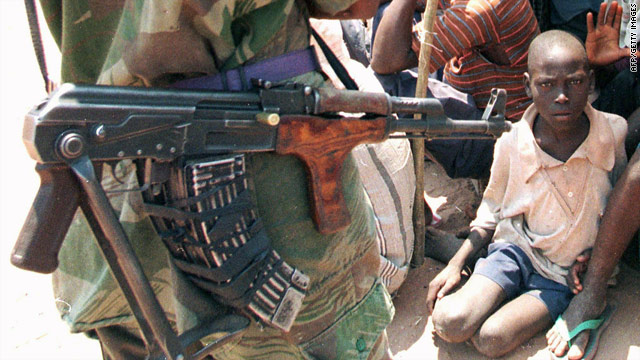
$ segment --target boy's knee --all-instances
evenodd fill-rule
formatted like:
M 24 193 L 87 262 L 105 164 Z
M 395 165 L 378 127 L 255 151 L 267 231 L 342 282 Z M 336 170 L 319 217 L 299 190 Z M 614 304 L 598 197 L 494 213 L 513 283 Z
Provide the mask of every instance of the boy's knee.
M 476 334 L 474 334 L 471 340 L 476 349 L 485 356 L 492 358 L 496 358 L 502 356 L 511 349 L 510 343 L 511 337 L 505 332 L 505 328 L 496 322 L 489 321 L 484 323 Z
M 445 341 L 455 343 L 467 341 L 472 336 L 476 329 L 470 327 L 468 319 L 469 315 L 463 306 L 459 306 L 459 304 L 453 304 L 450 302 L 446 302 L 446 298 L 439 301 L 432 314 L 432 319 L 436 334 Z

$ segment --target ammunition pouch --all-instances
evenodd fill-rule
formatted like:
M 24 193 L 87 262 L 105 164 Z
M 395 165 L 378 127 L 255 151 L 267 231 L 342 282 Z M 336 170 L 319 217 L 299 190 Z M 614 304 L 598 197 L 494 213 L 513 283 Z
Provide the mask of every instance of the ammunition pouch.
M 268 236 L 249 193 L 251 186 L 246 172 L 244 155 L 235 154 L 210 158 L 185 160 L 182 165 L 156 163 L 152 165 L 150 189 L 145 192 L 145 209 L 151 216 L 158 232 L 171 254 L 174 264 L 190 278 L 198 287 L 209 292 L 223 303 L 249 312 L 265 323 L 285 331 L 289 330 L 302 305 L 309 280 L 307 276 L 285 262 L 271 246 Z

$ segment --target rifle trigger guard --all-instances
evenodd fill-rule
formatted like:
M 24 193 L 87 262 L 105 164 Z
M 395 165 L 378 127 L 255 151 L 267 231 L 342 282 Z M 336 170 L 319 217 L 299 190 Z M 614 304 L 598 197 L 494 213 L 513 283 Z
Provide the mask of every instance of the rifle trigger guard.
M 113 194 L 131 192 L 143 192 L 148 190 L 151 186 L 152 158 L 145 158 L 144 175 L 144 182 L 142 186 L 136 188 L 128 189 L 120 189 L 105 191 L 106 194 Z M 118 177 L 116 173 L 116 167 L 118 163 L 117 161 L 116 163 L 111 165 L 111 174 L 114 180 L 123 185 L 127 182 Z

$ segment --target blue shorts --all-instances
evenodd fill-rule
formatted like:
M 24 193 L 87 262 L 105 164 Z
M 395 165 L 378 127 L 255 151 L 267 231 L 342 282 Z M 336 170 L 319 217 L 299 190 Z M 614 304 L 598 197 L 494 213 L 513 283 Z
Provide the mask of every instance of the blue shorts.
M 507 243 L 491 243 L 489 247 L 487 257 L 478 260 L 473 273 L 487 277 L 502 287 L 509 301 L 523 294 L 531 295 L 543 302 L 547 308 L 553 322 L 564 311 L 571 301 L 573 294 L 567 286 L 548 279 L 536 272 L 526 254 L 518 246 Z

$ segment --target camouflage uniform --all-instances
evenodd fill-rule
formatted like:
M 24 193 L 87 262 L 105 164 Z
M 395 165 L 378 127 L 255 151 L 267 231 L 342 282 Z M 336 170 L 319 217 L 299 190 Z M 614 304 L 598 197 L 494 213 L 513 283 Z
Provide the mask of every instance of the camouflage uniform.
M 62 51 L 62 79 L 66 82 L 145 86 L 164 86 L 181 79 L 207 75 L 307 47 L 309 43 L 309 29 L 306 5 L 295 0 L 205 0 L 69 1 L 54 0 L 42 2 L 49 25 Z M 372 210 L 365 196 L 352 158 L 346 161 L 343 173 L 344 191 L 352 222 L 347 229 L 336 234 L 324 236 L 316 232 L 310 216 L 304 169 L 297 158 L 266 153 L 249 155 L 247 165 L 256 187 L 254 196 L 273 246 L 286 261 L 304 272 L 311 280 L 303 306 L 291 331 L 287 334 L 254 322 L 242 338 L 221 348 L 215 355 L 216 359 L 269 358 L 273 359 L 324 358 L 373 358 L 381 356 L 386 345 L 383 331 L 393 315 L 393 307 L 388 294 L 376 276 L 379 260 L 375 243 L 375 229 Z M 74 333 L 116 325 L 122 335 L 137 334 L 136 324 L 121 292 L 113 280 L 81 214 L 77 214 L 60 254 L 60 266 L 54 277 L 54 288 L 59 309 Z M 165 247 L 153 229 L 150 219 L 140 210 L 141 198 L 138 192 L 129 192 L 110 198 L 169 319 L 179 331 L 184 331 L 204 320 L 230 310 L 193 285 L 171 266 Z M 132 163 L 120 162 L 114 172 L 124 184 L 110 177 L 111 171 L 105 168 L 104 189 L 133 187 L 135 176 Z M 354 0 L 326 0 L 313 5 L 330 15 L 349 7 Z M 317 86 L 323 85 L 323 77 L 312 71 L 293 80 Z

